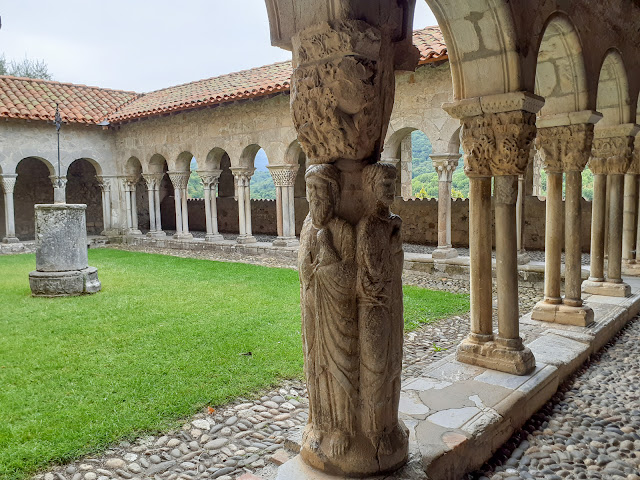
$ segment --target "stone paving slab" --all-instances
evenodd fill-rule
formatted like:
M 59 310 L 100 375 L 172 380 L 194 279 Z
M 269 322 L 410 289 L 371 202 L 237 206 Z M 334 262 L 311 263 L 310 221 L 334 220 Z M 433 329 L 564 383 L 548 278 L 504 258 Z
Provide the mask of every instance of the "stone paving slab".
M 536 357 L 536 369 L 529 375 L 517 376 L 457 362 L 453 353 L 426 368 L 420 377 L 408 378 L 403 383 L 400 406 L 400 417 L 410 429 L 411 448 L 417 448 L 422 459 L 422 468 L 429 478 L 441 480 L 458 480 L 466 473 L 480 467 L 519 428 L 556 393 L 561 383 L 574 372 L 594 353 L 613 338 L 622 327 L 640 311 L 640 283 L 633 278 L 633 295 L 625 298 L 588 296 L 586 303 L 594 309 L 595 323 L 589 328 L 553 324 L 532 320 L 529 313 L 521 319 L 527 329 L 530 340 L 527 344 Z M 328 480 L 336 477 L 318 476 L 291 476 L 308 474 L 298 457 L 281 468 L 278 480 L 302 479 L 306 478 Z

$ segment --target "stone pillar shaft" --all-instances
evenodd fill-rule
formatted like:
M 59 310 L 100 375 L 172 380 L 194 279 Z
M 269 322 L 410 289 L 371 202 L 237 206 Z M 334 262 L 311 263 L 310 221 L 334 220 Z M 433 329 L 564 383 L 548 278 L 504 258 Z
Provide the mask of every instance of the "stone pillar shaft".
M 174 188 L 175 211 L 176 221 L 176 234 L 183 234 L 182 208 L 181 193 L 181 189 L 177 188 Z
M 438 248 L 432 253 L 433 258 L 453 258 L 457 256 L 457 251 L 451 247 L 451 191 L 452 175 L 458 164 L 459 154 L 448 154 L 440 155 L 432 154 L 431 158 L 438 174 L 439 180 L 438 213 Z
M 207 235 L 213 234 L 212 224 L 211 203 L 211 189 L 209 185 L 205 185 L 204 188 L 205 218 L 206 216 L 206 231 Z
M 175 205 L 176 215 L 176 233 L 173 238 L 184 240 L 189 240 L 194 237 L 189 233 L 188 218 L 187 191 L 191 171 L 169 171 L 168 174 L 174 188 Z
M 636 232 L 637 208 L 637 174 L 628 172 L 624 177 L 624 206 L 623 223 L 622 246 L 622 260 L 626 265 L 635 263 L 635 257 L 634 252 L 636 240 L 635 236 Z
M 591 258 L 590 265 L 590 281 L 599 282 L 604 281 L 604 248 L 606 205 L 606 183 L 607 185 L 606 175 L 602 174 L 594 174 L 594 192 L 592 204 L 592 218 L 590 254 Z
M 156 221 L 155 212 L 156 214 L 154 191 L 153 186 L 148 186 L 148 196 L 149 208 L 150 228 L 150 232 L 155 232 L 157 228 L 156 225 Z
M 611 186 L 609 210 L 609 230 L 607 276 L 607 281 L 613 283 L 622 283 L 621 274 L 622 248 L 623 206 L 623 189 L 624 175 L 620 174 L 611 174 Z
M 160 193 L 159 189 L 160 185 L 158 184 L 154 190 L 155 204 L 155 208 L 156 230 L 158 232 L 162 232 L 161 210 L 160 199 Z
M 131 211 L 132 207 L 131 202 L 131 195 L 130 188 L 127 184 L 125 187 L 125 197 L 126 217 L 127 229 L 130 230 L 133 228 L 132 221 L 132 216 Z
M 247 235 L 246 228 L 246 223 L 245 216 L 246 212 L 245 205 L 245 199 L 244 178 L 239 177 L 237 181 L 238 210 L 239 218 L 239 234 L 241 237 Z
M 276 200 L 278 231 L 278 238 L 274 240 L 273 246 L 292 246 L 298 244 L 295 234 L 295 202 L 294 193 L 296 175 L 299 167 L 298 165 L 277 165 L 268 167 L 272 176 L 276 190 Z
M 492 282 L 487 282 L 486 273 L 492 271 L 492 241 L 491 228 L 492 222 L 491 199 L 491 177 L 473 177 L 469 177 L 470 187 L 469 197 L 470 211 L 469 219 L 470 225 L 469 235 L 470 259 L 470 277 L 471 337 L 477 341 L 487 341 L 493 339 L 492 324 Z
M 565 209 L 565 297 L 563 301 L 565 304 L 574 307 L 580 307 L 583 303 L 581 296 L 581 285 L 582 259 L 581 240 L 582 236 L 581 227 L 582 178 L 582 173 L 579 171 L 567 171 L 566 176 Z
M 277 236 L 282 237 L 284 236 L 283 231 L 283 194 L 281 186 L 276 186 L 276 209 L 277 231 Z
M 15 230 L 14 190 L 17 178 L 17 174 L 4 174 L 0 176 L 0 184 L 2 187 L 4 193 L 5 207 L 5 237 L 2 239 L 3 243 L 17 243 L 18 241 Z
M 563 175 L 561 172 L 547 171 L 547 193 L 546 214 L 545 237 L 545 277 L 544 288 L 545 302 L 551 304 L 560 304 L 562 300 L 561 295 L 561 264 L 562 242 L 561 244 L 563 226 L 562 217 L 562 189 Z

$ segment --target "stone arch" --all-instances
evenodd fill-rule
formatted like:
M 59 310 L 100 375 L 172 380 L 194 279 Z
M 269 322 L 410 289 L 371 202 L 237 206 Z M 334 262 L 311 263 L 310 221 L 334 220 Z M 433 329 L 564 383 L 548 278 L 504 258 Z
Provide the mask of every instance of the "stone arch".
M 192 159 L 196 157 L 189 151 L 182 151 L 177 157 L 174 163 L 174 171 L 188 172 L 191 171 L 190 166 Z
M 257 154 L 262 148 L 259 144 L 255 143 L 249 145 L 244 148 L 240 156 L 239 162 L 239 166 L 243 168 L 255 168 L 255 158 Z
M 17 176 L 14 191 L 15 225 L 17 237 L 21 240 L 28 240 L 34 238 L 35 212 L 33 207 L 37 204 L 48 204 L 53 203 L 53 188 L 50 177 L 54 175 L 55 170 L 50 162 L 40 157 L 27 157 L 20 160 L 14 169 Z
M 521 67 L 519 61 L 519 54 L 517 50 L 515 28 L 510 8 L 506 0 L 477 0 L 472 3 L 467 1 L 433 0 L 425 0 L 433 13 L 441 29 L 447 48 L 452 75 L 454 100 L 492 94 L 517 91 L 522 89 Z M 491 82 L 487 76 L 491 74 Z
M 211 170 L 220 169 L 223 156 L 226 155 L 228 156 L 225 150 L 219 147 L 215 147 L 210 150 L 206 157 L 204 162 L 203 169 L 207 170 Z
M 87 158 L 81 158 L 73 161 L 67 169 L 66 201 L 71 204 L 78 203 L 87 205 L 86 214 L 86 222 L 87 234 L 92 235 L 99 235 L 103 229 L 104 224 L 103 221 L 102 194 L 100 185 L 96 177 L 101 171 L 99 164 L 94 160 Z
M 139 159 L 135 156 L 131 156 L 127 161 L 124 168 L 125 172 L 125 175 L 129 176 L 138 175 L 142 174 L 142 165 Z
M 582 45 L 576 29 L 570 19 L 564 14 L 556 13 L 547 20 L 538 50 L 535 81 L 535 93 L 545 98 L 545 104 L 540 113 L 541 116 L 586 110 L 588 106 L 589 98 L 585 66 Z
M 304 177 L 306 172 L 307 158 L 298 141 L 295 140 L 289 144 L 285 157 L 285 163 L 288 165 L 298 165 L 298 170 L 296 176 L 294 191 L 294 198 L 306 198 L 306 185 Z
M 597 124 L 596 128 L 604 126 L 608 126 L 626 123 L 630 123 L 632 118 L 631 111 L 632 111 L 629 93 L 629 84 L 625 68 L 622 57 L 619 51 L 615 49 L 610 49 L 605 56 L 602 65 L 599 78 L 596 103 L 598 111 L 603 114 L 603 119 Z

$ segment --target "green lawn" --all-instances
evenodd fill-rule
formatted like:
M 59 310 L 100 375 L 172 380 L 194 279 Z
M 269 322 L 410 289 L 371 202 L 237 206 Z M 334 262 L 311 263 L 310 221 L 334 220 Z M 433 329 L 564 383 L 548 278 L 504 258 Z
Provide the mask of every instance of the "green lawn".
M 172 428 L 205 405 L 219 405 L 278 382 L 282 378 L 301 377 L 302 367 L 298 281 L 296 271 L 103 249 L 90 251 L 90 264 L 98 268 L 104 291 L 92 296 L 53 299 L 31 298 L 27 273 L 35 268 L 34 255 L 0 256 L 0 479 L 22 479 L 51 463 L 64 462 L 100 450 L 119 439 L 131 439 L 145 432 L 156 432 Z M 407 287 L 405 296 L 407 325 L 411 327 L 469 309 L 467 297 Z

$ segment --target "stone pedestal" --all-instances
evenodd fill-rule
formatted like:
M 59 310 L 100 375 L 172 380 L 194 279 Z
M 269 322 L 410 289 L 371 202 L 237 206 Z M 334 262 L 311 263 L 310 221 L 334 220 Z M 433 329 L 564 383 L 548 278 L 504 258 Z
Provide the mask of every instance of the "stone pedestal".
M 32 295 L 49 297 L 78 295 L 97 292 L 102 288 L 97 275 L 97 269 L 88 265 L 85 209 L 87 205 L 54 204 L 35 205 L 36 261 L 36 271 L 30 272 L 29 277 Z

